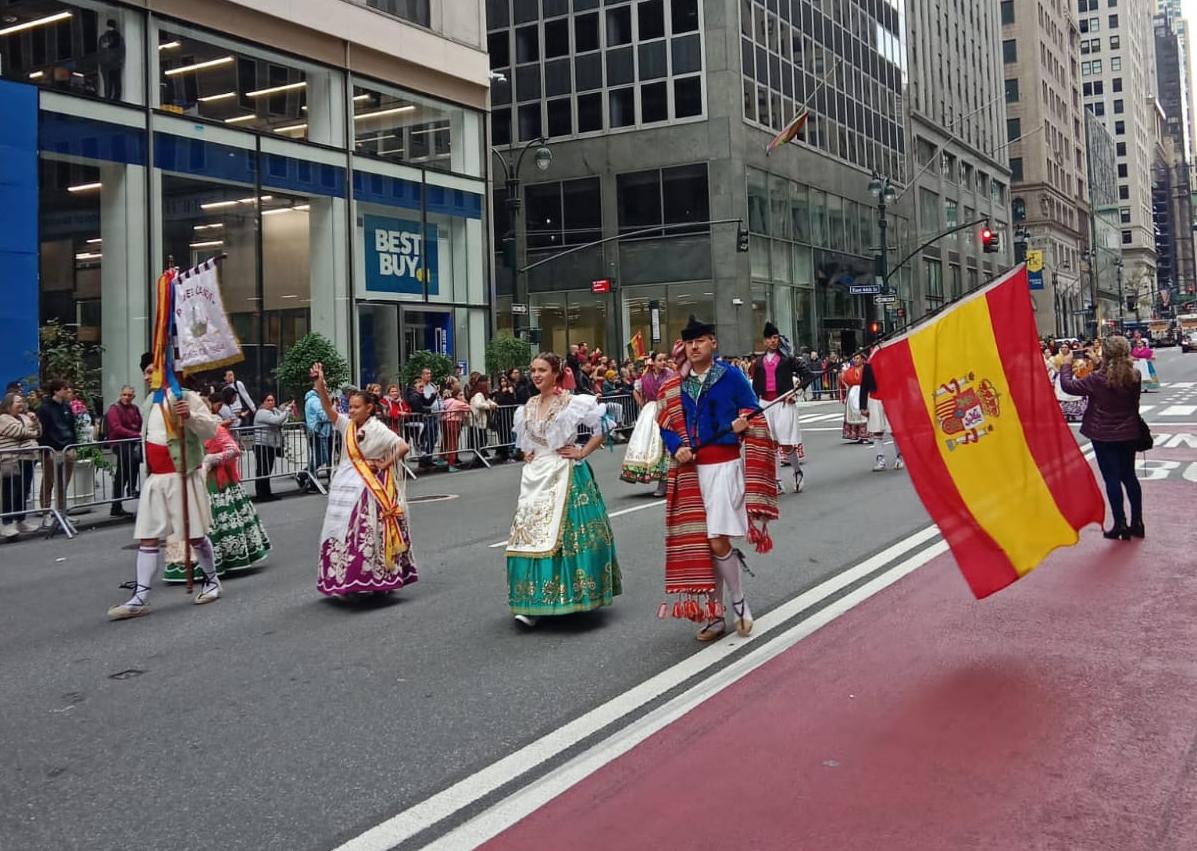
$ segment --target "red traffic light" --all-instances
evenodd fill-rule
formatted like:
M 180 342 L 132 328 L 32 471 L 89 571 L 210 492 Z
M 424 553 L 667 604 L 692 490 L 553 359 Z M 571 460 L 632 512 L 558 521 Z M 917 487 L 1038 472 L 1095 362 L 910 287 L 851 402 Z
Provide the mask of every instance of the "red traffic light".
M 985 243 L 992 239 L 993 233 L 989 228 L 983 228 L 981 232 L 981 238 Z
M 989 227 L 984 227 L 980 233 L 982 248 L 983 253 L 997 253 L 1000 249 L 1000 238 L 998 234 Z

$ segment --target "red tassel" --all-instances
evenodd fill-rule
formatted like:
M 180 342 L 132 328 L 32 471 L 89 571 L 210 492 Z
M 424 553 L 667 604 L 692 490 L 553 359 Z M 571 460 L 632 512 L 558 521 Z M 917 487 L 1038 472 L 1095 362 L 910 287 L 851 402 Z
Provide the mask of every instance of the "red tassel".
M 681 601 L 675 601 L 672 611 L 672 617 L 680 619 L 684 617 L 683 608 Z
M 666 602 L 662 602 L 659 606 L 657 616 L 659 619 L 663 619 L 667 616 L 668 610 Z

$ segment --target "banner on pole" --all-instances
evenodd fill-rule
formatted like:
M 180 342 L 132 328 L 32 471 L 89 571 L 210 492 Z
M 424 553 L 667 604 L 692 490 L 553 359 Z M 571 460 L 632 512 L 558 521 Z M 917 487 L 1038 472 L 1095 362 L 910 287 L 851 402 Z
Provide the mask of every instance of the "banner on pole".
M 217 368 L 239 362 L 244 359 L 238 339 L 231 326 L 223 305 L 219 283 L 219 268 L 215 259 L 211 259 L 179 274 L 174 281 L 174 307 L 179 367 L 190 373 Z

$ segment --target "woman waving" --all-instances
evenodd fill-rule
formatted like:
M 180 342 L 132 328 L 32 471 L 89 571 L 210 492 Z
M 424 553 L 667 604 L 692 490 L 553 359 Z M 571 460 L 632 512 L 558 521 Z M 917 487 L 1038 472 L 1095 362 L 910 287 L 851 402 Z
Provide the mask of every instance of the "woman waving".
M 347 414 L 337 412 L 328 393 L 322 363 L 315 363 L 311 372 L 323 410 L 344 442 L 344 453 L 330 483 L 329 496 L 321 537 L 318 590 L 325 595 L 336 596 L 357 593 L 393 591 L 417 580 L 417 572 L 411 549 L 402 460 L 409 450 L 408 444 L 373 415 L 379 399 L 367 391 L 353 391 L 349 397 Z

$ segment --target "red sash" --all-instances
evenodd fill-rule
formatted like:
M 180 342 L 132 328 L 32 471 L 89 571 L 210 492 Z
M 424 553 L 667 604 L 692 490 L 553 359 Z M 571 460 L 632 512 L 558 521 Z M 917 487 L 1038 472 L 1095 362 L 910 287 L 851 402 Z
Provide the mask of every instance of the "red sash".
M 146 442 L 145 447 L 146 451 L 145 458 L 150 474 L 164 474 L 177 472 L 173 459 L 166 445 Z

